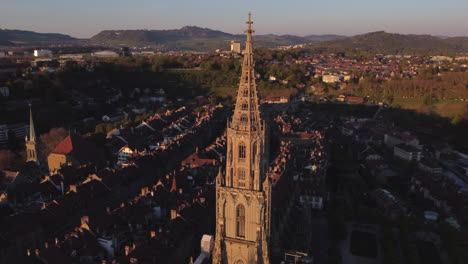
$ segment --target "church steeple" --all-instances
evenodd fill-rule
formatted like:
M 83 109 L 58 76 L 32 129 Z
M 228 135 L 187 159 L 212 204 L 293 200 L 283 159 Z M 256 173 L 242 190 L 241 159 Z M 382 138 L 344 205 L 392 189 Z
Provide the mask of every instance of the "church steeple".
M 228 122 L 227 135 L 226 172 L 218 174 L 216 182 L 216 191 L 217 195 L 215 248 L 213 256 L 213 264 L 248 264 L 252 263 L 269 264 L 268 245 L 270 230 L 270 206 L 271 208 L 270 182 L 266 175 L 268 163 L 268 136 L 266 124 L 261 118 L 259 99 L 255 78 L 252 38 L 253 33 L 251 16 L 249 12 L 248 27 L 245 31 L 247 35 L 240 82 L 234 111 L 232 119 Z
M 237 96 L 235 109 L 231 124 L 231 127 L 235 127 L 241 130 L 248 131 L 253 131 L 261 129 L 261 125 L 258 92 L 256 86 L 254 66 L 252 38 L 252 34 L 254 31 L 251 26 L 253 23 L 251 20 L 251 15 L 249 12 L 249 19 L 247 22 L 248 28 L 244 31 L 247 35 L 243 61 L 242 66 L 242 70 L 240 82 Z
M 29 133 L 29 139 L 27 140 L 35 142 L 36 135 L 35 134 L 34 122 L 32 112 L 32 108 L 31 104 L 29 104 L 30 112 L 30 118 Z
M 28 161 L 38 162 L 37 151 L 37 145 L 34 124 L 32 112 L 32 107 L 30 103 L 29 105 L 29 120 L 30 118 L 29 124 L 30 122 L 29 129 L 29 133 L 26 137 L 26 142 L 27 160 L 25 161 L 30 162 Z

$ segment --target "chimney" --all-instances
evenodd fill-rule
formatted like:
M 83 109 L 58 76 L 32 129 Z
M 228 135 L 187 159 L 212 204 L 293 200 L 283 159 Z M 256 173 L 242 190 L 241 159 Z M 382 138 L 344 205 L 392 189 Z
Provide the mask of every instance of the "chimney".
M 175 220 L 173 219 L 177 218 L 177 211 L 175 209 L 171 209 L 171 220 Z
M 156 236 L 156 232 L 154 231 L 150 231 L 150 238 L 155 238 Z
M 130 246 L 125 246 L 125 256 L 128 256 L 130 252 Z

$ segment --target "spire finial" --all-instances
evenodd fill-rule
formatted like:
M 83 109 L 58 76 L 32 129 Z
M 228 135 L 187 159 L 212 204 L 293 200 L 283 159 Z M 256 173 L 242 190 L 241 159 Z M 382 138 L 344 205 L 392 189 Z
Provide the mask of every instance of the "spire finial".
M 250 34 L 255 32 L 256 31 L 252 30 L 252 25 L 253 23 L 251 19 L 251 12 L 249 12 L 248 15 L 248 21 L 245 23 L 248 25 L 248 29 L 244 31 L 246 32 L 244 33 L 246 33 Z

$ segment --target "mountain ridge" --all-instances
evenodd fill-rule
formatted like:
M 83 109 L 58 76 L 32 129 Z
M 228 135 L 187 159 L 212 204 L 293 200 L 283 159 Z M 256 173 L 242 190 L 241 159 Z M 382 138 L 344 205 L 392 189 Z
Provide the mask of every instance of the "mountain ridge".
M 51 42 L 58 42 L 73 41 L 77 40 L 77 39 L 65 34 L 55 33 L 40 33 L 32 31 L 25 30 L 9 29 L 0 29 L 0 45 L 28 44 L 35 44 Z
M 244 34 L 232 34 L 217 30 L 195 26 L 185 26 L 179 29 L 151 30 L 144 29 L 128 30 L 104 30 L 88 39 L 77 39 L 65 34 L 53 33 L 39 33 L 31 31 L 21 30 L 0 29 L 0 46 L 31 45 L 66 43 L 80 43 L 80 45 L 97 44 L 120 46 L 152 46 L 162 50 L 201 51 L 208 51 L 218 49 L 228 49 L 231 39 L 242 42 L 246 39 Z M 383 31 L 376 31 L 350 37 L 331 34 L 298 36 L 290 34 L 278 35 L 274 34 L 254 35 L 255 47 L 273 47 L 305 44 L 309 47 L 332 51 L 379 53 L 390 54 L 429 54 L 468 53 L 468 37 L 444 37 L 428 35 L 390 33 Z
M 419 35 L 417 34 L 408 34 L 390 33 L 383 31 L 375 31 L 350 37 L 350 38 L 334 40 L 317 44 L 312 46 L 331 49 L 350 51 L 360 51 L 372 53 L 395 54 L 418 54 L 461 53 L 468 52 L 468 37 L 454 37 L 442 38 L 426 34 Z

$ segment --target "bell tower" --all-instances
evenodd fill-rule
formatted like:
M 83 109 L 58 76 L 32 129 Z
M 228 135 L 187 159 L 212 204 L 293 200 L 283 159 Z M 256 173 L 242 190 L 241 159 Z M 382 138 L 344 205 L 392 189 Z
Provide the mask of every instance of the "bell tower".
M 269 264 L 268 243 L 270 236 L 271 192 L 271 182 L 267 176 L 269 146 L 268 145 L 268 129 L 265 122 L 261 117 L 259 98 L 255 80 L 252 40 L 253 27 L 250 14 L 247 22 L 248 28 L 244 31 L 247 35 L 239 87 L 233 117 L 228 121 L 227 134 L 227 150 L 226 169 L 225 173 L 219 172 L 216 182 L 216 224 L 215 247 L 213 257 L 213 264 Z
M 35 134 L 34 124 L 32 112 L 32 108 L 31 104 L 29 105 L 30 109 L 30 117 L 29 134 L 25 137 L 26 145 L 27 157 L 26 162 L 32 161 L 33 162 L 38 162 L 37 149 L 36 135 Z

